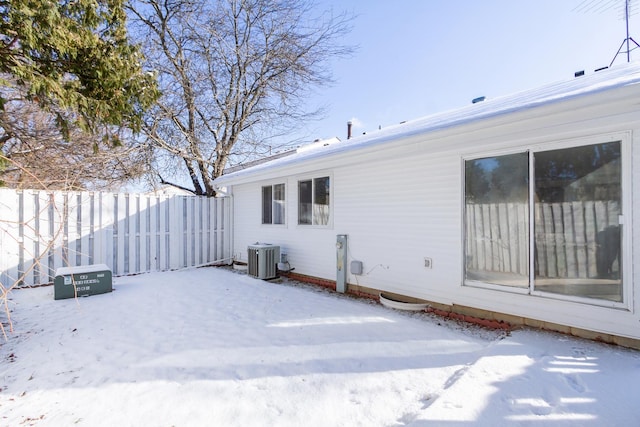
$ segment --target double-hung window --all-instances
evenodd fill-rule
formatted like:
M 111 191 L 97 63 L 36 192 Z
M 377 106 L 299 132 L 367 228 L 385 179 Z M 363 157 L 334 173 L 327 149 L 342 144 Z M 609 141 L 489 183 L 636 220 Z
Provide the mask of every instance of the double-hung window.
M 555 147 L 489 157 L 468 159 L 464 161 L 465 184 L 465 284 L 481 283 L 522 289 L 529 293 L 550 294 L 620 303 L 624 300 L 622 276 L 623 247 L 622 240 L 622 140 L 587 145 Z
M 275 185 L 262 186 L 262 224 L 285 224 L 285 184 L 275 184 Z
M 329 176 L 305 180 L 298 181 L 298 224 L 303 225 L 328 225 L 330 217 L 330 178 Z

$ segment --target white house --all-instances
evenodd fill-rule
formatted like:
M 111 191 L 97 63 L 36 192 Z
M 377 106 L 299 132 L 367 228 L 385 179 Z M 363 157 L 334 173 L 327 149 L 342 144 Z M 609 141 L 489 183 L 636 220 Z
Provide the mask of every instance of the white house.
M 247 246 L 257 242 L 279 245 L 298 276 L 338 282 L 336 236 L 347 235 L 346 262 L 348 290 L 377 294 L 381 292 L 429 302 L 436 309 L 475 317 L 551 328 L 633 346 L 640 341 L 640 269 L 633 266 L 640 265 L 640 184 L 640 145 L 640 64 L 629 64 L 505 97 L 486 100 L 457 110 L 422 118 L 343 141 L 298 153 L 220 177 L 214 183 L 233 198 L 233 256 L 245 260 Z M 361 275 L 347 268 L 362 266 Z

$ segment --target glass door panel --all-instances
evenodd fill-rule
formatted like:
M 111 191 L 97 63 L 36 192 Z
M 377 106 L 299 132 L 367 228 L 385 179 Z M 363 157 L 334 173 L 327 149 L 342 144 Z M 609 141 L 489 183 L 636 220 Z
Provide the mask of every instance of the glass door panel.
M 527 152 L 469 160 L 465 161 L 465 279 L 500 285 L 524 288 L 529 288 L 529 158 Z
M 534 268 L 534 289 L 539 291 L 622 302 L 621 247 L 621 228 L 619 222 L 621 211 L 621 157 L 620 142 L 607 143 L 540 152 L 534 153 L 534 213 Z

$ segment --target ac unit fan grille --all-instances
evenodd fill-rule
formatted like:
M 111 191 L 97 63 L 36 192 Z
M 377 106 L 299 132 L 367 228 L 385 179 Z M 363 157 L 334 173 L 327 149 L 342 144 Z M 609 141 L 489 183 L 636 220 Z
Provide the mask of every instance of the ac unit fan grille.
M 249 276 L 261 279 L 271 279 L 277 277 L 277 264 L 280 257 L 280 250 L 279 246 L 269 245 L 254 245 L 248 247 L 248 265 L 247 272 Z

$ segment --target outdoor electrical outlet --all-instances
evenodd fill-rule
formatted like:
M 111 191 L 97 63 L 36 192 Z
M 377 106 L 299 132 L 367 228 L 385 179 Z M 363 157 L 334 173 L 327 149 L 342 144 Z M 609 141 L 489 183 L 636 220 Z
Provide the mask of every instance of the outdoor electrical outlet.
M 424 267 L 430 269 L 432 268 L 432 259 L 427 257 L 425 257 L 424 260 Z

